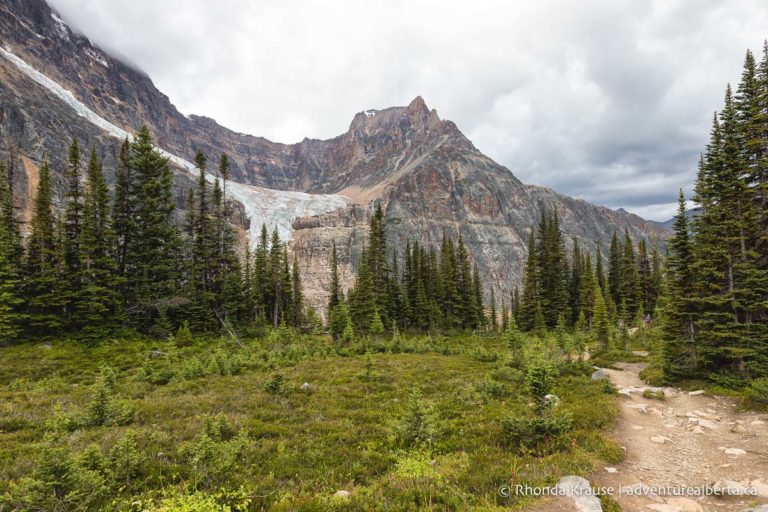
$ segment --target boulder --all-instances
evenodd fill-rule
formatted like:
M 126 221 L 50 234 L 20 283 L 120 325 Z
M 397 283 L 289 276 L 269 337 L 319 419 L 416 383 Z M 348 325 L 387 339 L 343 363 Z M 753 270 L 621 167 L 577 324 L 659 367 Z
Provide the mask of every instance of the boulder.
M 745 485 L 739 482 L 733 481 L 734 480 L 720 479 L 711 486 L 714 490 L 716 494 L 723 496 L 740 496 L 751 495 L 752 493 L 749 485 Z
M 595 496 L 590 484 L 587 480 L 581 477 L 572 475 L 561 478 L 556 487 L 564 494 L 572 498 L 578 511 L 581 512 L 602 512 L 602 506 L 599 498 Z
M 592 373 L 591 378 L 593 380 L 603 380 L 608 378 L 607 374 L 605 373 L 603 369 L 598 369 Z

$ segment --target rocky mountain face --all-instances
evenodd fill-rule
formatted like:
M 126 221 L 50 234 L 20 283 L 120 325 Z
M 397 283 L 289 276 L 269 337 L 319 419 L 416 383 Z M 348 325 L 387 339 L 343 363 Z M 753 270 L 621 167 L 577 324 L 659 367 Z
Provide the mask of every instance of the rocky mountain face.
M 208 117 L 182 116 L 146 75 L 93 46 L 85 37 L 76 35 L 42 0 L 5 0 L 0 6 L 0 151 L 14 151 L 19 155 L 14 181 L 24 216 L 36 185 L 37 168 L 44 158 L 51 160 L 59 193 L 63 188 L 64 151 L 74 135 L 85 145 L 98 147 L 110 177 L 119 145 L 116 134 L 148 124 L 161 148 L 174 156 L 172 162 L 178 169 L 175 186 L 179 207 L 191 177 L 186 164 L 200 148 L 212 158 L 224 151 L 231 156 L 234 198 L 239 201 L 238 224 L 254 231 L 262 221 L 281 226 L 300 262 L 311 302 L 323 306 L 329 279 L 328 265 L 331 243 L 337 242 L 345 284 L 351 284 L 354 268 L 366 237 L 369 211 L 376 201 L 385 207 L 390 244 L 400 253 L 407 238 L 437 245 L 443 234 L 464 239 L 488 286 L 502 299 L 521 281 L 527 236 L 543 211 L 558 210 L 567 239 L 577 238 L 588 249 L 606 251 L 613 230 L 628 230 L 633 238 L 666 236 L 667 228 L 632 215 L 601 207 L 542 188 L 521 183 L 510 171 L 479 152 L 451 121 L 443 120 L 418 97 L 407 106 L 358 112 L 346 133 L 326 141 L 306 139 L 290 146 L 227 130 Z M 44 75 L 43 79 L 23 68 L 19 62 Z

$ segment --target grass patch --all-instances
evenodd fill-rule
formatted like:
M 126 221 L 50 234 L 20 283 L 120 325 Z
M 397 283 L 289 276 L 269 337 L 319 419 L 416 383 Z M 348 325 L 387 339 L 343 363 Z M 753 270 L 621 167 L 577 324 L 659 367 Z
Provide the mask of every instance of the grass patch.
M 89 348 L 70 341 L 3 347 L 0 376 L 0 509 L 177 510 L 340 510 L 487 510 L 526 506 L 529 498 L 498 496 L 499 486 L 513 484 L 550 485 L 566 474 L 587 474 L 604 462 L 616 463 L 621 451 L 602 434 L 616 419 L 615 397 L 589 378 L 590 366 L 582 363 L 553 364 L 552 391 L 559 397 L 553 413 L 568 418 L 569 428 L 561 430 L 557 449 L 531 453 L 512 450 L 503 442 L 503 419 L 527 417 L 532 409 L 528 378 L 523 370 L 507 363 L 513 359 L 504 339 L 487 336 L 402 336 L 397 342 L 364 339 L 349 345 L 336 345 L 327 337 L 281 333 L 246 340 L 241 349 L 224 339 L 198 338 L 178 345 L 141 339 L 120 340 Z
M 644 398 L 658 400 L 662 401 L 666 400 L 666 396 L 663 390 L 657 390 L 645 389 L 642 395 Z

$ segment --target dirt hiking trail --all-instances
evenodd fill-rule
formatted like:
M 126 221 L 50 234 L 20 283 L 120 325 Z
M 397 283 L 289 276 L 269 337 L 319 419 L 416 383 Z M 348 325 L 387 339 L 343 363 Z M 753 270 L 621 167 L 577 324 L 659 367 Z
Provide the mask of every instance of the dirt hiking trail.
M 708 396 L 699 391 L 688 392 L 673 388 L 655 388 L 647 386 L 638 376 L 644 364 L 619 363 L 616 368 L 603 370 L 619 390 L 620 415 L 612 436 L 625 450 L 625 459 L 614 468 L 605 469 L 593 478 L 593 485 L 645 491 L 646 496 L 632 496 L 627 493 L 615 497 L 625 512 L 644 511 L 669 512 L 741 512 L 768 503 L 768 414 L 736 412 L 734 401 L 728 398 Z M 653 495 L 654 488 L 701 488 L 714 485 L 727 489 L 728 496 L 665 496 L 663 491 Z M 644 398 L 644 390 L 664 391 L 664 399 Z
M 625 512 L 768 512 L 768 414 L 736 412 L 735 401 L 728 398 L 708 396 L 701 391 L 689 392 L 673 388 L 657 388 L 646 385 L 638 375 L 645 365 L 640 363 L 618 363 L 615 369 L 603 369 L 602 373 L 614 383 L 619 393 L 619 418 L 611 436 L 625 451 L 624 460 L 614 467 L 601 468 L 590 476 L 592 488 L 614 488 L 614 498 Z M 546 498 L 530 509 L 539 512 L 598 512 L 602 510 L 597 499 L 585 504 L 567 497 Z M 708 486 L 721 488 L 731 495 L 713 496 L 679 495 L 679 489 L 694 488 L 702 489 Z M 647 398 L 642 395 L 645 390 L 664 392 L 664 399 Z

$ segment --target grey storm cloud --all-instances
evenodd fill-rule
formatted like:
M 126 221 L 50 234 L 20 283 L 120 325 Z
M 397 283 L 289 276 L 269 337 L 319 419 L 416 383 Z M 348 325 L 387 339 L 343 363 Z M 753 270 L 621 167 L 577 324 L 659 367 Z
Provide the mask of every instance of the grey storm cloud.
M 720 107 L 726 82 L 737 83 L 745 50 L 759 51 L 768 32 L 768 7 L 763 0 L 547 0 L 535 1 L 271 0 L 48 0 L 64 19 L 102 48 L 126 59 L 148 73 L 182 112 L 211 116 L 229 128 L 283 142 L 332 137 L 345 131 L 355 111 L 405 104 L 419 94 L 445 118 L 453 120 L 478 148 L 513 171 L 522 180 L 611 207 L 621 207 L 651 219 L 664 220 L 672 215 L 678 188 L 691 189 L 699 153 L 705 145 L 713 111 Z

